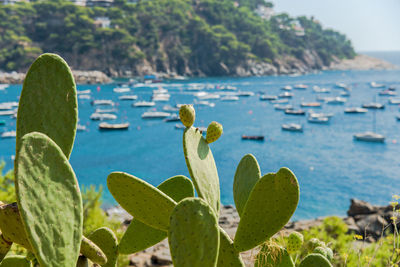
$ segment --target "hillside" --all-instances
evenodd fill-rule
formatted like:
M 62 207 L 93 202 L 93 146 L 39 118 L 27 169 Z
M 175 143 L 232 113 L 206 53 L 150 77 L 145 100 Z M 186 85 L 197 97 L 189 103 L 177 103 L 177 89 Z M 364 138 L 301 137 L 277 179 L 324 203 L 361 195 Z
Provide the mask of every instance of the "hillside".
M 309 71 L 329 66 L 334 59 L 354 58 L 355 53 L 351 43 L 345 36 L 331 29 L 324 29 L 315 19 L 303 17 L 293 18 L 284 13 L 264 18 L 260 12 L 271 9 L 273 4 L 259 0 L 149 0 L 130 5 L 123 0 L 115 0 L 113 7 L 83 7 L 64 0 L 51 0 L 0 6 L 0 71 L 26 71 L 33 59 L 43 52 L 53 52 L 62 55 L 74 69 L 85 70 L 100 70 L 111 76 L 132 76 L 160 72 L 191 76 L 252 75 L 280 74 Z

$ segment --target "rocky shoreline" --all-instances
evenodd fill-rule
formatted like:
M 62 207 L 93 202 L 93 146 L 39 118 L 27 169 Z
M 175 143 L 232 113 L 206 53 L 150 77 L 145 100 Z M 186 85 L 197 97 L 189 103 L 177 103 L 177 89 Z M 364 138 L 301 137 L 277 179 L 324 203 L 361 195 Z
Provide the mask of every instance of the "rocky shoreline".
M 243 66 L 239 66 L 234 70 L 228 70 L 222 63 L 221 67 L 226 69 L 226 75 L 236 76 L 240 77 L 255 76 L 284 75 L 298 75 L 320 70 L 389 70 L 398 69 L 399 67 L 383 60 L 360 54 L 353 59 L 334 59 L 330 66 L 324 66 L 320 58 L 314 53 L 310 51 L 304 54 L 304 59 L 300 60 L 292 57 L 277 59 L 273 62 L 269 63 L 265 62 L 247 61 Z M 102 84 L 111 83 L 113 78 L 121 78 L 118 74 L 114 73 L 112 79 L 103 72 L 95 70 L 72 70 L 74 77 L 77 84 Z M 0 72 L 0 84 L 22 84 L 25 77 L 25 73 L 11 72 Z M 152 70 L 152 66 L 137 66 L 138 70 L 135 72 L 145 75 L 155 75 L 160 78 L 168 79 L 183 78 L 175 73 L 158 73 Z M 205 76 L 200 73 L 195 75 L 189 72 L 187 76 Z
M 348 233 L 362 235 L 367 242 L 373 242 L 380 238 L 384 234 L 388 234 L 382 230 L 389 228 L 393 232 L 393 226 L 391 223 L 391 217 L 393 217 L 393 206 L 374 206 L 367 202 L 356 199 L 351 199 L 351 203 L 346 217 L 342 218 L 348 227 Z M 143 251 L 133 254 L 129 256 L 129 266 L 142 267 L 159 266 L 172 266 L 172 262 L 167 241 L 166 239 L 156 245 Z M 221 208 L 221 212 L 219 220 L 219 224 L 228 234 L 233 239 L 240 219 L 234 206 L 230 205 L 226 205 Z M 281 231 L 278 235 L 282 234 L 285 235 L 293 231 L 303 231 L 319 225 L 323 222 L 324 218 L 318 218 L 310 220 L 304 220 L 289 222 Z M 132 217 L 119 207 L 114 207 L 106 211 L 107 215 L 115 219 L 120 220 L 125 229 L 132 219 Z M 241 254 L 246 266 L 253 266 L 253 260 L 257 253 L 256 249 Z

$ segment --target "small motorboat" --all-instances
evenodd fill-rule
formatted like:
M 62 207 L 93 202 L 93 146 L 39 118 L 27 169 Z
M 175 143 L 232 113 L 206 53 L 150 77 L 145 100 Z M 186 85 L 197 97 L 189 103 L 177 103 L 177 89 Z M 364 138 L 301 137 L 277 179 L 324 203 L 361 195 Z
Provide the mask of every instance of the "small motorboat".
M 90 103 L 93 105 L 109 105 L 113 106 L 116 104 L 111 100 L 94 100 Z
M 1 134 L 1 138 L 15 138 L 16 136 L 16 131 L 7 131 L 5 132 L 4 132 Z
M 278 98 L 277 96 L 271 95 L 266 95 L 264 94 L 260 96 L 260 100 L 264 101 L 266 100 L 268 101 L 273 100 L 277 100 Z
M 286 131 L 299 132 L 303 132 L 303 129 L 301 125 L 300 124 L 290 123 L 288 124 L 283 124 L 282 126 L 282 130 Z
M 346 108 L 344 111 L 344 113 L 353 114 L 360 113 L 364 113 L 368 112 L 368 109 L 364 108 L 354 107 L 349 107 L 351 108 Z
M 136 100 L 138 98 L 137 95 L 121 95 L 123 96 L 119 96 L 118 99 L 121 100 Z
M 130 124 L 128 123 L 117 123 L 113 124 L 105 122 L 103 122 L 99 124 L 99 130 L 128 130 Z
M 173 114 L 170 116 L 165 118 L 164 121 L 167 122 L 171 122 L 180 121 L 179 115 L 175 114 Z
M 332 113 L 317 113 L 312 110 L 310 110 L 309 113 L 309 117 L 325 117 L 330 118 L 334 116 L 334 114 Z
M 169 101 L 170 97 L 170 94 L 154 94 L 152 97 L 152 101 L 165 101 L 163 102 Z
M 381 96 L 394 96 L 398 94 L 394 91 L 388 90 L 382 90 L 384 91 L 380 91 L 379 94 Z
M 165 105 L 163 108 L 164 111 L 174 112 L 179 111 L 179 108 L 175 107 L 173 107 L 170 105 Z
M 228 95 L 223 97 L 222 96 L 221 101 L 238 101 L 239 99 L 239 97 L 238 96 L 234 96 Z
M 400 98 L 389 98 L 389 104 L 396 105 L 400 105 Z
M 321 103 L 319 102 L 302 102 L 301 105 L 301 107 L 321 107 Z
M 240 97 L 246 97 L 253 96 L 254 94 L 254 92 L 250 91 L 238 91 L 236 95 Z
M 325 124 L 329 122 L 329 118 L 327 117 L 318 116 L 318 117 L 313 116 L 309 116 L 307 120 L 308 120 L 308 122 L 312 123 Z
M 339 97 L 334 97 L 330 98 L 326 98 L 325 100 L 327 104 L 337 104 L 335 105 L 340 104 L 338 105 L 344 104 L 347 100 L 347 99 Z
M 287 105 L 275 104 L 274 107 L 274 109 L 279 110 L 284 110 L 284 111 L 286 110 L 293 109 L 293 105 L 289 105 L 291 104 Z
M 270 102 L 274 104 L 281 104 L 288 103 L 289 101 L 289 99 L 285 98 L 283 99 L 271 100 Z
M 383 84 L 379 84 L 373 81 L 373 82 L 370 83 L 370 86 L 373 88 L 383 88 L 386 86 Z
M 112 120 L 117 119 L 117 116 L 115 114 L 103 113 L 93 113 L 90 117 L 91 120 Z
M 344 97 L 349 97 L 351 95 L 350 92 L 346 91 L 342 91 L 341 93 L 340 91 L 340 95 Z
M 82 131 L 86 131 L 87 129 L 88 128 L 84 125 L 78 124 L 77 127 L 77 131 L 82 132 Z
M 91 94 L 91 90 L 89 89 L 85 90 L 77 90 L 77 93 L 78 95 Z
M 279 98 L 291 98 L 295 95 L 293 93 L 285 92 L 283 93 L 278 95 Z
M 194 103 L 194 104 L 199 105 L 213 107 L 215 107 L 215 103 L 204 100 L 205 101 L 199 101 L 195 100 Z
M 153 94 L 164 94 L 168 93 L 168 90 L 164 88 L 160 87 L 158 89 L 154 90 L 153 89 Z
M 3 110 L 1 111 L 0 112 L 0 116 L 8 116 L 13 115 L 17 113 L 17 110 Z
M 78 95 L 78 99 L 90 100 L 91 99 L 91 95 L 87 94 L 81 94 L 83 95 Z
M 133 103 L 132 106 L 135 107 L 150 107 L 155 106 L 155 102 L 141 101 L 140 101 Z
M 384 109 L 385 107 L 384 105 L 379 103 L 371 102 L 372 103 L 363 104 L 362 106 L 363 108 L 372 109 Z
M 347 90 L 348 88 L 348 86 L 344 83 L 339 83 L 339 82 L 334 85 L 338 88 Z
M 306 112 L 305 111 L 300 109 L 296 110 L 292 109 L 287 109 L 283 112 L 286 114 L 291 115 L 295 115 L 304 116 Z
M 366 132 L 362 133 L 358 133 L 354 135 L 354 139 L 361 141 L 370 142 L 377 142 L 382 143 L 385 141 L 385 137 L 383 135 L 372 132 Z
M 183 125 L 184 124 L 178 123 L 176 124 L 175 125 L 175 129 L 184 129 L 187 127 Z
M 396 91 L 396 88 L 394 86 L 390 86 L 389 85 L 388 90 L 395 91 Z
M 304 90 L 308 88 L 308 86 L 303 84 L 298 84 L 294 86 L 294 89 Z
M 219 99 L 220 97 L 220 95 L 218 94 L 211 94 L 207 93 L 207 94 L 202 96 L 198 96 L 198 99 L 203 100 L 215 99 Z
M 95 113 L 116 113 L 118 110 L 114 108 L 109 109 L 105 109 L 97 108 L 95 109 Z
M 325 88 L 321 88 L 318 86 L 314 86 L 313 88 L 313 92 L 318 93 L 329 93 L 332 91 L 329 89 Z
M 126 93 L 131 91 L 132 90 L 128 87 L 116 87 L 118 88 L 114 88 L 113 91 L 116 93 Z
M 155 111 L 150 111 L 142 114 L 142 119 L 161 119 L 169 117 L 171 114 L 171 113 Z
M 283 87 L 282 86 L 281 90 L 290 91 L 294 88 L 293 87 L 288 85 Z
M 260 141 L 264 141 L 264 136 L 260 135 L 254 135 L 250 136 L 246 135 L 242 135 L 241 139 L 244 140 L 249 140 Z

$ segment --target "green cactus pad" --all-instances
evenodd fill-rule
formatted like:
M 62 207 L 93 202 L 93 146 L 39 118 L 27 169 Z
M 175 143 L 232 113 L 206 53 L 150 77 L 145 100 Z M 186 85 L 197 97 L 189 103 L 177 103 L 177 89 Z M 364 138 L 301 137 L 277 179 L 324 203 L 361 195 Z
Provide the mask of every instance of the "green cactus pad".
M 204 199 L 213 209 L 218 217 L 219 216 L 220 202 L 219 180 L 216 165 L 211 151 L 206 141 L 203 137 L 199 130 L 192 127 L 185 129 L 183 137 L 183 148 L 187 166 L 197 192 L 198 196 Z
M 316 238 L 313 238 L 309 240 L 306 244 L 306 245 L 308 252 L 312 252 L 316 247 L 325 247 L 325 243 Z
M 11 255 L 13 256 L 9 256 L 3 259 L 0 264 L 0 267 L 32 267 L 32 265 L 31 261 L 27 260 L 26 257 L 19 255 Z
M 327 258 L 319 254 L 313 254 L 310 254 L 303 259 L 300 264 L 299 267 L 332 267 L 332 265 Z
M 313 252 L 313 253 L 322 255 L 326 257 L 327 257 L 327 251 L 325 247 L 316 247 Z
M 286 249 L 278 245 L 265 243 L 267 244 L 263 244 L 258 254 L 257 255 L 255 262 L 254 267 L 293 267 L 295 266 L 293 261 Z
M 246 154 L 241 160 L 238 166 L 234 177 L 233 190 L 233 195 L 236 208 L 240 217 L 241 215 L 249 196 L 254 186 L 258 181 L 261 177 L 261 173 L 259 165 L 255 157 L 250 154 Z
M 83 235 L 80 250 L 81 254 L 82 254 L 93 262 L 100 265 L 103 265 L 107 263 L 107 258 L 106 256 L 100 248 L 93 242 L 84 236 Z
M 21 145 L 21 140 L 24 135 L 31 132 L 40 132 L 45 134 L 51 138 L 61 149 L 66 157 L 69 158 L 73 145 L 75 136 L 78 117 L 78 111 L 76 91 L 76 87 L 73 76 L 66 62 L 60 56 L 53 54 L 43 54 L 37 58 L 30 68 L 25 78 L 19 104 L 17 119 L 16 151 L 17 155 Z
M 88 259 L 84 256 L 79 256 L 76 266 L 77 267 L 90 267 Z
M 12 245 L 12 243 L 5 240 L 2 234 L 0 232 L 0 262 L 2 261 L 9 251 Z
M 154 245 L 158 243 L 167 237 L 167 233 L 164 231 L 156 229 L 145 224 L 135 219 L 133 219 L 121 240 L 118 249 L 121 254 L 131 254 L 145 249 Z M 170 178 L 161 183 L 157 188 L 169 196 L 175 201 L 179 201 L 187 197 L 194 197 L 194 188 L 192 182 L 187 177 L 179 175 Z
M 298 232 L 292 232 L 289 236 L 287 240 L 287 251 L 290 253 L 296 252 L 297 251 L 302 247 L 304 238 L 302 234 Z
M 334 258 L 334 255 L 332 249 L 328 247 L 324 248 L 326 249 L 327 254 L 327 258 L 331 263 Z
M 113 231 L 106 227 L 103 227 L 96 230 L 87 237 L 94 243 L 102 250 L 105 255 L 107 259 L 107 263 L 106 264 L 102 264 L 103 267 L 115 267 L 117 263 L 118 255 L 118 241 Z
M 213 211 L 206 202 L 199 198 L 186 198 L 177 204 L 171 215 L 170 228 L 168 232 L 168 238 L 172 259 L 175 267 L 205 267 L 203 266 L 211 267 L 216 266 L 217 262 L 219 243 L 219 232 L 217 219 Z
M 113 172 L 108 176 L 107 183 L 109 190 L 119 204 L 136 219 L 144 223 L 157 229 L 167 231 L 169 224 L 169 217 L 176 204 L 176 202 L 164 193 L 155 187 L 140 179 L 131 175 L 121 172 Z
M 225 231 L 220 227 L 219 226 L 220 238 L 220 243 L 218 256 L 217 267 L 223 267 L 227 266 L 234 267 L 244 267 L 244 264 L 239 253 L 235 249 L 233 245 L 233 242 Z
M 74 266 L 78 259 L 82 233 L 83 216 L 82 207 L 82 201 L 78 183 L 72 168 L 64 154 L 57 144 L 44 134 L 34 132 L 25 135 L 21 141 L 21 147 L 16 159 L 16 188 L 18 205 L 23 224 L 34 253 L 41 266 L 49 267 L 53 266 L 62 267 Z
M 5 241 L 19 244 L 29 250 L 31 250 L 31 246 L 29 242 L 23 225 L 21 219 L 20 212 L 19 214 L 17 203 L 10 204 L 5 204 L 0 206 L 0 228 L 2 232 Z
M 287 168 L 282 168 L 275 174 L 271 173 L 264 176 L 256 183 L 247 201 L 239 223 L 234 242 L 235 248 L 239 251 L 246 251 L 262 243 L 271 237 L 283 227 L 289 220 L 296 208 L 299 200 L 299 187 L 296 176 Z

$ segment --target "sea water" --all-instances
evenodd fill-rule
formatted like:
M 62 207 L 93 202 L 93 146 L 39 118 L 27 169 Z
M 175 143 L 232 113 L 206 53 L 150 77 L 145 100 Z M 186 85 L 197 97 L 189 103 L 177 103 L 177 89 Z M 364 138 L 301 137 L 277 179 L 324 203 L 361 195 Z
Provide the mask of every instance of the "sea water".
M 119 94 L 112 91 L 118 85 L 78 85 L 78 90 L 91 90 L 92 99 L 111 99 L 117 103 L 117 122 L 130 122 L 130 128 L 126 131 L 98 131 L 98 122 L 88 119 L 97 107 L 91 105 L 91 100 L 79 100 L 79 123 L 87 126 L 87 131 L 78 132 L 70 160 L 81 185 L 102 185 L 104 190 L 104 204 L 109 205 L 116 204 L 106 187 L 107 175 L 114 171 L 123 171 L 141 178 L 156 186 L 167 178 L 179 174 L 189 176 L 183 153 L 182 142 L 183 129 L 175 129 L 176 122 L 167 123 L 162 120 L 145 120 L 140 117 L 142 113 L 149 110 L 161 111 L 165 104 L 193 103 L 196 92 L 185 90 L 194 84 L 218 86 L 229 85 L 243 91 L 252 91 L 256 95 L 248 97 L 240 97 L 240 101 L 226 102 L 217 99 L 208 101 L 215 103 L 215 107 L 201 106 L 196 105 L 196 126 L 206 126 L 212 121 L 218 121 L 223 125 L 224 133 L 220 139 L 210 145 L 218 168 L 222 204 L 233 204 L 232 186 L 235 170 L 241 158 L 251 152 L 258 160 L 263 174 L 277 171 L 284 166 L 290 168 L 298 178 L 301 192 L 299 205 L 293 219 L 304 219 L 330 215 L 344 215 L 352 198 L 357 198 L 381 205 L 389 204 L 392 194 L 400 194 L 400 123 L 395 117 L 400 114 L 398 105 L 388 105 L 388 96 L 378 96 L 379 89 L 373 89 L 368 84 L 373 81 L 396 87 L 400 94 L 400 70 L 388 71 L 329 71 L 293 77 L 286 76 L 236 78 L 204 78 L 165 82 L 161 84 L 132 88 L 132 94 L 138 95 L 139 100 L 150 100 L 154 90 L 161 86 L 169 91 L 171 98 L 169 102 L 158 102 L 154 108 L 135 108 L 131 106 L 132 101 L 118 101 Z M 271 103 L 259 100 L 260 93 L 275 95 L 282 93 L 281 87 L 288 85 L 304 84 L 310 87 L 306 90 L 293 89 L 294 97 L 288 101 L 298 109 L 301 102 L 315 101 L 318 96 L 338 96 L 341 91 L 334 86 L 339 81 L 351 86 L 351 95 L 344 105 L 331 105 L 324 103 L 321 108 L 314 108 L 314 112 L 335 113 L 328 124 L 324 125 L 307 123 L 307 116 L 286 115 L 281 111 L 276 111 Z M 12 168 L 12 157 L 15 153 L 15 139 L 0 139 L 0 158 L 6 162 L 6 169 Z M 375 129 L 386 137 L 385 144 L 354 141 L 353 134 Z M 384 110 L 370 110 L 365 114 L 344 114 L 344 107 L 358 107 L 373 100 L 386 105 Z M 17 101 L 21 89 L 21 85 L 14 85 L 0 92 L 0 102 Z M 285 123 L 297 123 L 303 125 L 304 133 L 281 131 L 281 125 Z M 240 140 L 242 135 L 265 135 L 265 142 Z M 311 88 L 315 85 L 332 89 L 330 94 L 315 94 Z M 1 126 L 3 131 L 15 129 L 15 119 L 4 117 L 7 126 Z M 215 89 L 210 92 L 221 92 Z

